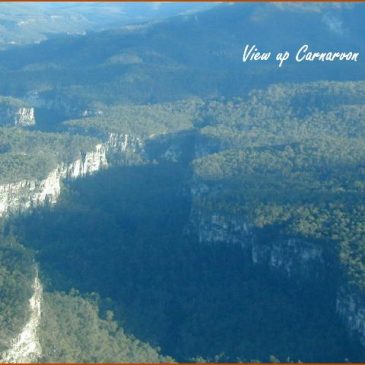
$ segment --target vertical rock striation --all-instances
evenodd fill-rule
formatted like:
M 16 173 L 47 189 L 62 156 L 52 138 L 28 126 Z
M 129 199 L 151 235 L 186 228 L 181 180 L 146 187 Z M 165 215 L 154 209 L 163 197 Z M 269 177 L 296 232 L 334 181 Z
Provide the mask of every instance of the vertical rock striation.
M 143 143 L 142 139 L 128 134 L 124 134 L 110 133 L 107 140 L 106 144 L 106 148 L 108 152 L 121 153 L 129 152 L 134 153 L 140 152 L 143 148 Z
M 34 107 L 18 107 L 11 105 L 0 105 L 0 125 L 13 126 L 17 126 L 24 127 L 33 126 L 36 124 L 35 111 Z
M 27 127 L 28 126 L 32 126 L 36 124 L 35 116 L 35 112 L 33 107 L 21 107 L 23 108 L 19 108 L 15 115 L 14 125 L 17 126 Z
M 239 245 L 248 255 L 253 264 L 264 266 L 284 274 L 290 278 L 295 278 L 303 280 L 310 280 L 319 279 L 326 273 L 326 262 L 324 258 L 325 253 L 320 246 L 310 241 L 295 237 L 289 237 L 279 236 L 266 240 L 259 239 L 256 231 L 243 216 L 228 214 L 224 214 L 217 211 L 207 212 L 200 211 L 193 209 L 190 223 L 197 235 L 200 242 L 213 243 L 225 243 Z
M 42 180 L 22 180 L 17 182 L 0 185 L 0 218 L 8 213 L 12 213 L 21 212 L 33 207 L 48 203 L 52 204 L 56 202 L 61 192 L 61 181 L 64 179 L 73 179 L 93 173 L 107 166 L 106 151 L 105 147 L 99 143 L 94 150 L 81 155 L 78 159 L 69 164 L 61 163 Z
M 353 286 L 346 284 L 346 279 L 341 277 L 341 268 L 340 264 L 326 246 L 317 244 L 313 241 L 298 237 L 287 237 L 271 234 L 266 236 L 261 234 L 260 230 L 254 228 L 244 215 L 227 213 L 214 206 L 215 197 L 219 192 L 219 187 L 209 187 L 201 181 L 194 181 L 191 188 L 192 204 L 188 231 L 196 235 L 201 243 L 216 244 L 225 243 L 239 245 L 247 254 L 252 263 L 275 271 L 299 282 L 315 285 L 319 283 L 326 283 L 321 285 L 334 285 L 334 299 L 336 303 L 336 312 L 352 335 L 360 340 L 361 344 L 365 347 L 365 296 L 363 292 Z M 335 288 L 338 284 L 341 288 Z

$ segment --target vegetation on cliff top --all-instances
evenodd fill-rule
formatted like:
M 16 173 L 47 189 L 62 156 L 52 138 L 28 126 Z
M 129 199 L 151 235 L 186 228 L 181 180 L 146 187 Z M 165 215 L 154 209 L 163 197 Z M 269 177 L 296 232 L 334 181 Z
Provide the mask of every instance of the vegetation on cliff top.
M 272 354 L 282 359 L 309 361 L 320 360 L 340 361 L 361 359 L 362 353 L 357 345 L 351 342 L 335 313 L 334 293 L 335 289 L 332 281 L 325 285 L 320 281 L 307 286 L 287 280 L 284 276 L 252 264 L 240 246 L 224 244 L 210 245 L 198 242 L 196 237 L 182 235 L 189 220 L 191 206 L 189 196 L 185 193 L 189 179 L 185 165 L 168 162 L 133 166 L 115 167 L 72 183 L 56 206 L 40 209 L 25 217 L 16 219 L 13 223 L 21 241 L 34 250 L 48 280 L 47 285 L 51 288 L 68 292 L 72 288 L 78 288 L 81 293 L 97 292 L 114 310 L 116 319 L 128 333 L 161 348 L 162 353 L 173 356 L 177 361 L 190 361 L 200 355 L 208 361 L 249 361 L 256 359 L 267 361 Z
M 156 135 L 176 132 L 182 130 L 191 129 L 199 108 L 203 103 L 202 99 L 195 98 L 171 103 L 136 105 L 121 105 L 109 108 L 102 114 L 94 117 L 68 121 L 65 124 L 70 127 L 78 127 L 89 133 L 96 131 L 117 133 L 124 134 L 131 134 L 132 136 L 147 137 Z
M 46 133 L 38 131 L 28 131 L 17 128 L 6 128 L 2 127 L 0 130 L 0 184 L 11 183 L 26 179 L 40 179 L 45 178 L 50 171 L 60 162 L 70 163 L 79 157 L 81 152 L 91 151 L 98 142 L 96 139 L 89 137 L 67 134 L 69 133 Z
M 201 133 L 219 147 L 217 152 L 193 161 L 195 175 L 211 187 L 212 194 L 196 198 L 202 207 L 247 215 L 256 228 L 275 227 L 277 234 L 300 236 L 324 243 L 331 243 L 345 267 L 350 279 L 365 289 L 365 258 L 363 254 L 365 245 L 365 211 L 364 207 L 365 189 L 365 142 L 365 105 L 364 101 L 365 83 L 313 83 L 306 85 L 275 85 L 264 91 L 253 92 L 248 99 L 222 102 L 216 101 L 207 104 L 208 121 L 202 129 Z

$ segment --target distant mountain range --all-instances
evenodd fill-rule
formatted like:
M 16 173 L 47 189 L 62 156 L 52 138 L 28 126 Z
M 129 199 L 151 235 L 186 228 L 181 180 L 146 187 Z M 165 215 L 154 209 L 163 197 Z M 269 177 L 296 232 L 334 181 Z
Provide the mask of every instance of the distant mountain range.
M 0 53 L 0 74 L 3 81 L 0 87 L 0 94 L 24 98 L 35 92 L 47 100 L 71 99 L 74 104 L 137 102 L 156 102 L 198 95 L 205 97 L 241 95 L 252 89 L 279 82 L 300 82 L 318 80 L 358 80 L 365 77 L 364 58 L 365 46 L 362 39 L 365 29 L 364 22 L 365 8 L 364 4 L 297 4 L 256 3 L 252 4 L 222 4 L 209 10 L 170 17 L 166 20 L 123 26 L 116 29 L 77 35 L 61 34 L 39 44 L 11 48 Z M 355 51 L 360 53 L 359 61 L 355 64 L 334 62 L 330 63 L 310 62 L 300 64 L 290 61 L 279 70 L 275 61 L 263 63 L 242 63 L 242 51 L 246 44 L 253 44 L 265 51 L 277 52 L 285 50 L 293 52 L 306 43 L 314 51 Z M 71 4 L 60 8 L 62 12 L 74 10 L 74 14 L 82 17 L 97 4 L 84 7 Z M 185 4 L 166 7 L 165 12 L 170 13 L 192 10 Z M 104 12 L 119 9 L 100 5 Z M 138 11 L 134 10 L 130 19 L 137 20 Z M 91 14 L 89 18 L 101 26 L 101 22 Z M 105 18 L 114 23 L 114 16 Z M 148 13 L 154 13 L 153 6 Z M 50 11 L 46 5 L 44 12 Z
M 64 3 L 41 3 L 0 3 L 0 48 L 5 48 L 14 45 L 33 43 L 38 43 L 56 34 L 64 33 L 71 34 L 81 34 L 85 32 L 118 27 L 122 25 L 161 19 L 169 16 L 196 11 L 214 6 L 214 4 L 202 3 L 161 3 L 157 2 L 149 3 L 116 3 L 100 2 L 74 3 L 70 2 Z

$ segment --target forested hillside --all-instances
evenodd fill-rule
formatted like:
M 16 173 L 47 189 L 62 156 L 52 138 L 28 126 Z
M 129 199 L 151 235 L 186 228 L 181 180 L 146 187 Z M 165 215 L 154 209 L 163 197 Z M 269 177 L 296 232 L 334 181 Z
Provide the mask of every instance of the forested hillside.
M 219 195 L 214 196 L 213 209 L 221 209 L 226 212 L 239 212 L 250 217 L 255 226 L 261 228 L 276 227 L 280 234 L 301 236 L 315 240 L 318 244 L 333 245 L 352 280 L 364 287 L 364 263 L 362 254 L 364 245 L 364 167 L 363 162 L 365 158 L 363 104 L 364 83 L 322 83 L 297 86 L 274 86 L 263 92 L 255 92 L 246 100 L 208 103 L 207 112 L 211 118 L 202 129 L 203 135 L 213 139 L 224 150 L 197 160 L 193 164 L 197 175 L 209 185 L 219 184 Z M 210 202 L 198 202 L 210 208 Z
M 292 359 L 298 361 L 360 359 L 362 352 L 354 340 L 350 340 L 335 313 L 335 293 L 344 272 L 350 281 L 362 288 L 364 274 L 362 261 L 364 174 L 362 164 L 365 152 L 363 144 L 363 83 L 318 82 L 298 85 L 276 85 L 264 90 L 251 92 L 246 98 L 190 99 L 171 104 L 127 106 L 112 109 L 105 115 L 67 122 L 65 126 L 83 133 L 100 132 L 126 133 L 147 139 L 144 160 L 135 166 L 119 167 L 69 186 L 58 206 L 38 211 L 13 223 L 21 242 L 38 253 L 37 257 L 53 290 L 67 291 L 75 287 L 85 293 L 95 291 L 109 303 L 127 330 L 177 359 L 185 361 L 201 356 L 211 361 L 268 360 L 272 354 L 283 360 Z M 295 237 L 308 240 L 332 255 L 328 280 L 301 284 L 299 293 L 286 278 L 248 263 L 245 252 L 238 247 L 225 244 L 216 247 L 199 241 L 188 231 L 191 208 L 206 214 L 222 214 L 228 217 L 237 216 L 249 223 L 263 245 L 279 237 Z M 205 185 L 205 194 L 199 195 L 189 193 L 197 185 Z M 323 333 L 328 331 L 332 334 L 330 342 L 324 341 Z M 323 352 L 312 347 L 313 342 L 320 343 Z M 292 314 L 283 317 L 282 306 Z M 280 329 L 280 335 L 270 336 Z
M 209 97 L 242 95 L 253 89 L 279 82 L 298 82 L 320 80 L 360 80 L 365 77 L 362 58 L 354 64 L 332 62 L 324 63 L 313 62 L 297 64 L 292 59 L 279 71 L 275 60 L 267 63 L 241 63 L 244 44 L 255 44 L 263 51 L 279 52 L 284 49 L 294 53 L 300 46 L 309 42 L 312 51 L 350 50 L 362 52 L 363 16 L 364 9 L 361 3 L 335 7 L 330 4 L 313 4 L 302 6 L 288 4 L 282 5 L 265 3 L 261 4 L 224 4 L 204 12 L 181 15 L 153 24 L 147 23 L 137 26 L 80 35 L 63 35 L 37 45 L 18 47 L 0 52 L 0 76 L 3 81 L 0 86 L 0 95 L 16 96 L 32 100 L 42 108 L 50 109 L 64 117 L 74 117 L 86 109 L 94 109 L 101 105 L 113 105 L 121 103 L 152 103 L 175 100 L 194 96 Z
M 290 360 L 299 361 L 361 359 L 362 353 L 356 342 L 350 340 L 334 312 L 333 289 L 331 284 L 293 285 L 283 277 L 258 268 L 249 263 L 244 253 L 239 247 L 225 244 L 214 246 L 199 243 L 192 237 L 184 237 L 182 233 L 189 216 L 189 200 L 182 193 L 187 182 L 184 167 L 169 163 L 158 165 L 116 168 L 72 185 L 64 200 L 52 210 L 42 210 L 16 222 L 22 242 L 38 252 L 37 258 L 50 281 L 48 285 L 59 290 L 68 290 L 76 286 L 83 293 L 97 291 L 115 311 L 116 317 L 126 330 L 141 339 L 161 348 L 162 353 L 172 355 L 177 361 L 190 361 L 197 358 L 213 361 L 269 361 L 272 355 L 283 361 Z
M 96 139 L 63 133 L 53 134 L 34 131 L 27 131 L 17 128 L 6 128 L 2 127 L 0 130 L 0 184 L 15 182 L 26 179 L 41 179 L 46 177 L 49 172 L 57 166 L 57 163 L 70 163 L 79 156 L 81 152 L 86 152 L 92 149 L 98 141 Z
M 146 363 L 173 362 L 172 358 L 162 356 L 148 344 L 138 340 L 132 336 L 128 336 L 113 318 L 113 312 L 109 310 L 101 315 L 97 295 L 86 298 L 81 297 L 77 292 L 73 291 L 68 294 L 56 292 L 46 294 L 43 305 L 43 321 L 40 330 L 40 340 L 44 352 L 40 360 L 44 362 L 111 362 Z
M 18 333 L 27 320 L 29 315 L 28 300 L 32 293 L 32 284 L 34 273 L 34 264 L 32 252 L 26 249 L 21 245 L 12 237 L 1 238 L 0 243 L 0 339 L 0 353 L 9 348 L 12 339 L 16 337 Z

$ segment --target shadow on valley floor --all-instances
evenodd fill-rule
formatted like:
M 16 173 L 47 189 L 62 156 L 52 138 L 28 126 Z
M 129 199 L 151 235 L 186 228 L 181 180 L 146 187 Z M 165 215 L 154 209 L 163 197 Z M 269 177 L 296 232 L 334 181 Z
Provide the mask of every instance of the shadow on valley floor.
M 300 287 L 252 266 L 239 248 L 225 245 L 209 246 L 198 243 L 195 238 L 182 235 L 189 218 L 190 202 L 187 186 L 189 174 L 185 164 L 165 163 L 115 168 L 68 184 L 58 205 L 39 209 L 12 222 L 12 230 L 26 246 L 36 251 L 47 290 L 69 290 L 76 287 L 82 293 L 95 292 L 114 309 L 117 318 L 125 329 L 137 337 L 161 348 L 162 353 L 170 355 L 179 361 L 186 361 L 201 356 L 209 360 L 230 361 L 257 359 L 267 361 L 272 354 L 281 360 L 330 361 L 358 360 L 359 349 L 350 342 L 335 315 L 335 305 L 331 289 Z

